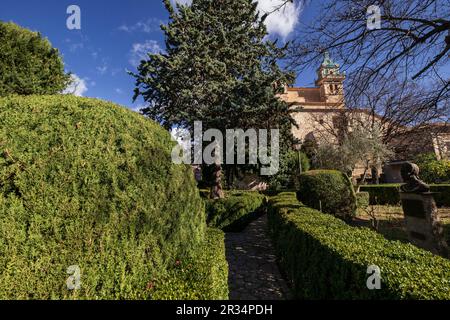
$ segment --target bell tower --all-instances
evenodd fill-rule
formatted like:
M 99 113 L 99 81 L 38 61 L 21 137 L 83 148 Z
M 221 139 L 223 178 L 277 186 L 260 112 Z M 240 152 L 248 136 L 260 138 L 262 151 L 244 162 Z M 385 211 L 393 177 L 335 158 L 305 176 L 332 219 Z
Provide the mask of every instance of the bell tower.
M 340 65 L 334 62 L 331 58 L 328 52 L 325 52 L 323 61 L 321 65 L 317 71 L 318 77 L 316 81 L 316 86 L 320 88 L 321 99 L 327 103 L 341 104 L 340 108 L 344 106 L 344 81 L 346 77 L 344 72 L 340 72 Z

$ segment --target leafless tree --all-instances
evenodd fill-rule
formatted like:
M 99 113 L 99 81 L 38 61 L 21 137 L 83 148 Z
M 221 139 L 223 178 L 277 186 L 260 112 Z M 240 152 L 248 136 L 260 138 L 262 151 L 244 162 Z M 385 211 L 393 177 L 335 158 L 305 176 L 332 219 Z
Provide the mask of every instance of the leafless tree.
M 316 66 L 325 51 L 331 51 L 334 56 L 343 62 L 343 67 L 352 73 L 358 86 L 347 86 L 347 91 L 351 94 L 356 90 L 362 92 L 385 79 L 397 78 L 400 83 L 406 81 L 418 83 L 422 82 L 426 90 L 422 95 L 421 102 L 425 108 L 431 109 L 447 105 L 450 97 L 450 80 L 448 74 L 450 47 L 450 2 L 445 0 L 323 0 L 319 14 L 312 25 L 300 27 L 296 39 L 291 47 L 289 63 L 298 70 Z M 368 28 L 368 23 L 372 18 L 369 6 L 377 5 L 381 11 L 381 28 Z
M 360 186 L 366 182 L 369 172 L 372 168 L 381 166 L 386 161 L 392 158 L 393 153 L 389 145 L 383 142 L 383 136 L 379 126 L 368 126 L 365 124 L 353 123 L 348 126 L 343 134 L 342 141 L 337 144 L 329 145 L 323 144 L 318 146 L 317 152 L 315 157 L 316 165 L 323 169 L 337 169 L 349 174 L 350 178 L 353 171 L 358 167 L 363 168 L 363 173 L 357 184 L 356 192 L 359 192 Z
M 429 93 L 428 89 L 416 83 L 412 83 L 404 80 L 400 81 L 392 75 L 390 78 L 382 78 L 368 87 L 358 82 L 359 77 L 349 79 L 349 84 L 353 89 L 346 97 L 346 102 L 348 117 L 351 117 L 353 121 L 364 121 L 364 125 L 369 126 L 377 125 L 382 129 L 383 141 L 389 143 L 411 128 L 419 128 L 431 122 L 447 122 L 449 118 L 449 113 L 448 102 L 444 103 L 429 105 Z M 367 117 L 355 116 L 360 113 L 365 113 Z

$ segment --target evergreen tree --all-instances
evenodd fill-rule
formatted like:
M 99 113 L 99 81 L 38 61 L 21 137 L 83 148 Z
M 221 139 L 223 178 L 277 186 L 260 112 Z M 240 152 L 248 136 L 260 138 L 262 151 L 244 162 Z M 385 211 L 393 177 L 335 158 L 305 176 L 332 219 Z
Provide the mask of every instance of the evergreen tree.
M 150 106 L 142 110 L 144 114 L 157 121 L 169 129 L 174 126 L 182 127 L 192 130 L 194 121 L 203 121 L 203 131 L 211 128 L 220 129 L 223 133 L 227 129 L 270 129 L 283 128 L 284 137 L 289 136 L 292 122 L 288 105 L 277 98 L 277 94 L 282 93 L 286 84 L 292 82 L 293 76 L 279 68 L 277 61 L 284 56 L 286 47 L 279 48 L 276 43 L 267 39 L 267 31 L 264 21 L 267 16 L 260 16 L 257 9 L 257 4 L 251 0 L 193 0 L 190 6 L 178 5 L 176 11 L 168 0 L 163 1 L 170 15 L 170 23 L 161 27 L 165 34 L 166 48 L 164 53 L 149 54 L 147 60 L 140 63 L 137 74 L 132 74 L 136 79 L 135 99 L 140 95 Z M 221 166 L 216 164 L 215 180 L 212 192 L 214 197 L 222 197 L 221 182 Z

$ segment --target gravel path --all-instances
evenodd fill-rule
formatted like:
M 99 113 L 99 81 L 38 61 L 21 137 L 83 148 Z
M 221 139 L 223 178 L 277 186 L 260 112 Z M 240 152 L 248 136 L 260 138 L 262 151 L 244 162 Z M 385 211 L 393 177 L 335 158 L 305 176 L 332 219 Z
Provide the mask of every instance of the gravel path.
M 253 222 L 241 233 L 228 233 L 226 236 L 226 253 L 229 266 L 229 278 L 230 300 L 281 300 L 288 299 L 289 291 L 285 281 L 281 275 L 277 265 L 275 253 L 267 232 L 267 215 L 265 215 Z

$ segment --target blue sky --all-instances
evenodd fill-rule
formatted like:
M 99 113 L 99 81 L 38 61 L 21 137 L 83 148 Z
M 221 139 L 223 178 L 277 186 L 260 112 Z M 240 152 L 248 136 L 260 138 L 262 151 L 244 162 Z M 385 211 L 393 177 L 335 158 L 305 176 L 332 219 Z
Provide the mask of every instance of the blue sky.
M 11 21 L 30 29 L 41 32 L 62 53 L 67 71 L 74 73 L 80 82 L 77 88 L 77 93 L 87 96 L 109 100 L 131 108 L 137 108 L 142 105 L 142 101 L 132 102 L 134 79 L 125 72 L 128 70 L 133 71 L 143 54 L 148 51 L 157 51 L 165 46 L 162 32 L 158 25 L 167 22 L 168 16 L 161 0 L 70 0 L 43 0 L 39 1 L 25 0 L 0 0 L 0 20 Z M 306 10 L 292 6 L 267 22 L 271 37 L 276 37 L 287 40 L 294 34 L 298 21 L 308 16 L 308 12 L 314 11 L 314 5 Z M 78 5 L 81 10 L 81 30 L 69 30 L 66 26 L 66 21 L 69 16 L 66 12 L 69 5 Z M 298 83 L 304 85 L 312 85 L 315 76 L 313 72 L 307 72 L 300 77 Z M 260 0 L 261 10 L 268 10 L 280 0 Z

